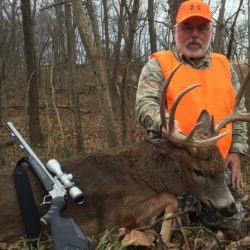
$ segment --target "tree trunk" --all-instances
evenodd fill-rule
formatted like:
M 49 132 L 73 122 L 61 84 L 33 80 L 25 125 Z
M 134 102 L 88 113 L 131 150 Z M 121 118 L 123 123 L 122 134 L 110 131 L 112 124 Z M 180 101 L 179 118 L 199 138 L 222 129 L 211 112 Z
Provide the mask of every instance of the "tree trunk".
M 85 3 L 88 13 L 92 27 L 94 36 L 94 41 L 96 44 L 97 48 L 101 49 L 101 41 L 99 31 L 98 24 L 94 8 L 92 0 L 87 0 L 83 3 Z
M 65 23 L 67 39 L 67 62 L 69 81 L 69 85 L 71 100 L 71 104 L 73 109 L 74 123 L 74 128 L 76 136 L 76 148 L 78 153 L 84 151 L 83 144 L 82 128 L 81 123 L 80 111 L 79 102 L 79 98 L 76 87 L 75 74 L 76 55 L 75 54 L 75 37 L 72 20 L 71 8 L 70 1 L 68 1 L 65 5 Z
M 157 51 L 156 37 L 156 33 L 154 25 L 154 0 L 148 0 L 148 11 L 147 9 L 148 17 L 148 21 L 149 31 L 150 39 L 151 53 L 153 53 Z
M 121 0 L 120 7 L 119 17 L 118 22 L 118 30 L 117 39 L 115 43 L 114 50 L 114 64 L 112 76 L 112 81 L 117 87 L 117 92 L 119 96 L 120 94 L 119 89 L 117 83 L 118 70 L 121 63 L 120 64 L 121 47 L 122 33 L 123 35 L 124 28 L 123 23 L 124 25 L 124 10 L 126 2 L 126 0 Z
M 248 0 L 248 67 L 250 64 L 250 0 Z
M 224 40 L 223 42 L 224 34 L 224 28 L 223 26 L 224 20 L 225 6 L 226 0 L 222 0 L 221 2 L 221 6 L 220 8 L 218 20 L 215 33 L 213 48 L 214 53 L 215 52 L 224 54 Z
M 63 73 L 64 67 L 66 63 L 66 48 L 65 43 L 66 45 L 65 37 L 64 33 L 65 33 L 64 21 L 65 19 L 64 15 L 63 6 L 57 4 L 62 0 L 55 0 L 54 3 L 58 5 L 54 8 L 56 16 L 56 24 L 54 30 L 54 38 L 55 42 L 54 51 L 54 62 L 56 70 L 55 73 L 58 73 L 58 82 L 61 83 L 61 87 L 65 87 L 64 84 Z
M 4 125 L 2 123 L 2 83 L 4 79 L 4 75 L 5 67 L 3 53 L 3 49 L 4 48 L 0 49 L 0 126 Z M 3 24 L 4 19 L 3 16 L 3 3 L 1 0 L 0 5 L 0 30 L 4 31 Z M 2 40 L 2 38 L 0 41 L 0 43 L 3 47 Z
M 58 4 L 55 8 L 54 7 L 57 18 L 57 26 L 58 34 L 57 32 L 58 38 L 58 50 L 59 48 L 58 55 L 58 63 L 62 65 L 62 67 L 66 60 L 66 50 L 65 43 L 64 28 L 63 21 L 65 17 L 64 18 L 63 6 L 59 5 Z M 61 0 L 56 0 L 55 3 L 59 3 L 60 1 Z
M 171 27 L 173 27 L 173 26 L 176 22 L 176 18 L 179 7 L 183 1 L 181 0 L 168 0 L 169 10 L 168 8 L 171 23 Z
M 18 42 L 17 34 L 18 32 L 18 19 L 16 14 L 17 8 L 17 2 L 18 1 L 15 0 L 11 1 L 11 23 L 12 39 L 10 49 L 12 52 L 13 53 L 17 55 L 19 51 L 17 51 L 18 45 L 17 46 Z M 17 68 L 17 65 L 21 64 L 22 66 L 22 63 L 19 56 L 17 58 L 17 56 L 14 58 L 16 59 L 11 62 L 11 66 L 13 70 L 14 78 L 17 79 L 18 77 L 18 75 L 15 69 Z
M 229 42 L 228 48 L 227 55 L 226 55 L 229 60 L 230 60 L 233 48 L 234 36 L 235 29 L 236 23 L 241 7 L 243 3 L 243 0 L 240 0 L 239 6 L 236 12 L 234 20 L 230 29 L 231 31 Z
M 2 59 L 0 61 L 0 124 L 1 128 L 3 126 L 2 119 L 2 89 L 3 75 L 2 68 L 4 67 L 4 63 Z
M 105 40 L 105 53 L 106 66 L 106 70 L 108 78 L 109 84 L 110 94 L 112 103 L 112 107 L 114 111 L 115 103 L 115 86 L 114 82 L 111 81 L 111 64 L 110 47 L 109 28 L 109 20 L 108 9 L 107 0 L 103 0 L 102 2 L 103 6 L 104 22 Z
M 110 76 L 110 66 L 109 68 L 110 62 L 110 46 L 109 29 L 109 24 L 108 9 L 107 0 L 103 0 L 102 2 L 103 6 L 104 20 L 105 39 L 105 51 L 106 65 L 108 66 L 107 71 L 107 72 Z
M 250 64 L 250 0 L 248 0 L 248 68 Z M 246 109 L 247 109 L 249 113 L 250 111 L 250 86 L 249 82 L 248 84 L 245 91 L 245 101 Z M 248 122 L 248 138 L 250 138 L 250 125 Z
M 100 53 L 100 48 L 97 48 L 95 43 L 91 35 L 91 32 L 88 25 L 87 19 L 82 10 L 81 0 L 72 1 L 73 10 L 76 22 L 82 42 L 86 50 L 88 56 L 95 70 L 96 75 L 98 76 L 99 82 L 98 88 L 99 100 L 100 105 L 103 118 L 104 132 L 105 133 L 107 142 L 109 147 L 117 145 L 117 141 L 115 129 L 115 125 L 112 110 L 110 95 L 108 85 L 108 79 L 107 75 L 105 71 L 104 62 L 101 54 Z
M 104 9 L 104 15 L 105 35 L 105 42 L 106 52 L 105 54 L 102 48 L 101 41 L 101 40 L 99 32 L 98 23 L 96 16 L 96 15 L 92 0 L 87 0 L 85 3 L 91 23 L 95 40 L 94 40 L 98 49 L 101 51 L 99 52 L 105 60 L 105 62 L 104 66 L 108 81 L 109 92 L 111 103 L 112 111 L 115 105 L 114 96 L 114 88 L 110 80 L 110 60 L 109 39 L 109 34 L 108 21 L 107 4 L 106 0 L 102 2 Z
M 128 132 L 127 130 L 128 126 L 128 116 L 129 110 L 127 100 L 130 96 L 127 90 L 128 73 L 131 72 L 130 67 L 132 59 L 133 46 L 134 42 L 134 38 L 136 30 L 137 18 L 139 10 L 140 5 L 140 1 L 138 0 L 134 0 L 133 5 L 132 11 L 129 15 L 129 27 L 128 36 L 126 40 L 125 48 L 126 56 L 125 63 L 125 67 L 123 73 L 121 88 L 121 112 L 122 140 L 123 145 L 127 142 L 127 138 Z
M 24 50 L 26 65 L 27 74 L 28 90 L 28 118 L 29 134 L 32 145 L 38 145 L 43 142 L 43 136 L 41 131 L 39 113 L 39 103 L 38 84 L 36 64 L 36 58 L 34 41 L 33 30 L 33 23 L 31 17 L 31 11 L 30 0 L 21 0 L 21 7 L 23 23 L 24 43 Z

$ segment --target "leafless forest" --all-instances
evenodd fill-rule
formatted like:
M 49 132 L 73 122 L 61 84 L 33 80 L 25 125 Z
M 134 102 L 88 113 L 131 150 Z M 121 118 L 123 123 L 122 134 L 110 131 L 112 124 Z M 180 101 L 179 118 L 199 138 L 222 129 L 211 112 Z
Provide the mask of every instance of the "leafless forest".
M 171 28 L 175 21 L 176 12 L 182 0 L 133 0 L 23 0 L 0 0 L 0 136 L 0 169 L 6 167 L 13 167 L 15 163 L 22 154 L 16 145 L 14 145 L 5 127 L 7 120 L 12 122 L 42 160 L 46 161 L 52 158 L 60 160 L 70 158 L 77 155 L 117 146 L 131 144 L 141 140 L 147 136 L 135 118 L 134 109 L 136 89 L 141 70 L 151 53 L 160 50 L 170 49 L 173 45 L 173 40 Z M 204 0 L 211 5 L 213 17 L 213 37 L 211 50 L 225 55 L 233 64 L 241 81 L 250 63 L 250 0 Z M 245 94 L 247 110 L 250 110 L 250 84 Z
M 0 22 L 1 28 L 0 45 L 0 89 L 1 93 L 0 114 L 2 152 L 9 140 L 5 130 L 6 121 L 12 121 L 30 142 L 34 146 L 43 146 L 48 156 L 67 157 L 82 152 L 87 152 L 118 145 L 132 143 L 145 135 L 135 119 L 134 114 L 134 103 L 136 88 L 141 69 L 151 53 L 157 50 L 169 49 L 173 44 L 171 28 L 174 22 L 177 8 L 181 1 L 150 1 L 97 1 L 7 0 L 1 0 L 0 5 Z M 214 36 L 211 50 L 225 54 L 234 64 L 241 80 L 250 59 L 249 41 L 250 3 L 246 0 L 235 1 L 227 0 L 220 1 L 210 0 L 214 21 Z M 250 103 L 246 97 L 248 108 Z M 7 159 L 1 159 L 4 164 Z

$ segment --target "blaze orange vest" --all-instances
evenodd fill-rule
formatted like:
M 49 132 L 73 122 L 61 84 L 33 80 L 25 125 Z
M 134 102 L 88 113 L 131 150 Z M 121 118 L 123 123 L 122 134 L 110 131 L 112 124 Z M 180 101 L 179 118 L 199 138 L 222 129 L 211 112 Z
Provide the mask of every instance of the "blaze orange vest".
M 189 92 L 183 97 L 176 110 L 176 120 L 178 120 L 181 128 L 184 133 L 188 133 L 195 125 L 200 114 L 203 109 L 206 109 L 210 115 L 213 115 L 216 123 L 231 112 L 234 104 L 235 95 L 231 80 L 231 73 L 229 63 L 225 56 L 219 54 L 211 53 L 211 65 L 208 69 L 198 70 L 194 69 L 190 66 L 186 65 L 182 65 L 177 71 L 173 77 L 167 90 L 166 97 L 168 112 L 171 108 L 172 104 L 176 97 L 182 90 L 191 85 L 198 83 L 203 86 L 194 89 Z M 179 62 L 175 57 L 171 51 L 165 51 L 152 54 L 152 57 L 157 59 L 161 67 L 165 80 L 170 73 Z M 221 153 L 224 158 L 227 156 L 232 140 L 232 124 L 230 123 L 219 132 L 221 133 L 226 130 L 230 130 L 230 133 L 218 141 L 217 144 Z

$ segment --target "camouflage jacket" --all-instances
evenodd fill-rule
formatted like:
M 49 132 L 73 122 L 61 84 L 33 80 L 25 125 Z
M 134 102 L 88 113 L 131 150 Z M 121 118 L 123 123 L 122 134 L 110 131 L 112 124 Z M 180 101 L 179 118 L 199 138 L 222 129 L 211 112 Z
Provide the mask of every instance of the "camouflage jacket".
M 164 78 L 160 66 L 155 58 L 151 58 L 145 65 L 142 70 L 139 81 L 136 96 L 136 115 L 137 119 L 147 131 L 150 137 L 161 136 L 161 122 L 159 108 L 160 95 Z M 248 149 L 247 138 L 247 126 L 245 122 L 233 122 L 233 136 L 232 143 L 230 148 L 230 152 L 236 152 L 242 154 L 246 154 Z M 188 64 L 197 69 L 204 69 L 210 66 L 211 61 L 209 53 L 202 59 L 196 61 L 192 61 L 185 57 L 180 55 L 174 50 L 173 51 L 176 57 L 179 61 L 183 61 Z M 239 82 L 236 73 L 230 64 L 232 78 L 232 82 L 235 92 L 237 92 L 239 88 Z M 241 112 L 246 112 L 245 103 L 244 98 L 242 98 L 239 108 Z

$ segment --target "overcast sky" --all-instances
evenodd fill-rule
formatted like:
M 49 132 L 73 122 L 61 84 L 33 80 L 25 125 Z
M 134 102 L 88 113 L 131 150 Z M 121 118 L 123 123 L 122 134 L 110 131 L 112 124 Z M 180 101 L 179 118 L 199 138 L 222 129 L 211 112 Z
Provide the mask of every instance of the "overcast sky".
M 238 8 L 240 1 L 241 0 L 226 0 L 226 5 L 225 16 L 226 18 L 231 16 Z M 219 0 L 204 0 L 206 3 L 210 2 L 210 5 L 213 12 L 218 6 L 219 5 L 221 1 Z M 241 11 L 239 17 L 238 22 L 246 21 L 247 15 L 245 14 Z M 247 10 L 247 4 L 248 0 L 244 0 L 243 3 L 243 7 L 246 12 Z M 219 7 L 213 17 L 216 18 L 217 18 L 219 11 Z

